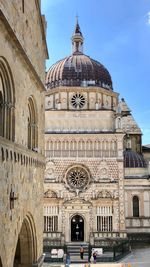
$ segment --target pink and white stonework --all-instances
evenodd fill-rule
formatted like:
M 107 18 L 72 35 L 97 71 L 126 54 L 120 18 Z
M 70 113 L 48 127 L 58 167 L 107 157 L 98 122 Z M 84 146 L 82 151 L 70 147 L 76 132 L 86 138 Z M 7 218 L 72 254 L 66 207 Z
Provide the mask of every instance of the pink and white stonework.
M 83 54 L 83 37 L 77 20 L 72 40 L 72 54 L 53 65 L 48 71 L 46 76 L 45 119 L 45 143 L 46 165 L 44 184 L 44 237 L 48 242 L 57 244 L 77 241 L 88 242 L 91 244 L 97 244 L 101 241 L 105 242 L 107 238 L 114 239 L 125 239 L 128 233 L 141 232 L 145 231 L 149 232 L 150 220 L 150 190 L 148 165 L 141 154 L 142 150 L 141 143 L 141 131 L 134 119 L 124 99 L 119 101 L 118 96 L 119 94 L 114 91 L 110 74 L 104 66 L 100 63 Z

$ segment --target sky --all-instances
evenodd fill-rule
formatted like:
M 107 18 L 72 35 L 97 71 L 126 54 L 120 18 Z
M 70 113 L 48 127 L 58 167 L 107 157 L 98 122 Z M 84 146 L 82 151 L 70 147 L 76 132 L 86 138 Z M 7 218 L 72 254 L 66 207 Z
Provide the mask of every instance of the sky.
M 84 37 L 84 53 L 103 64 L 108 70 L 111 75 L 113 83 L 113 90 L 120 94 L 120 99 L 124 98 L 132 112 L 132 114 L 142 131 L 143 135 L 143 144 L 150 144 L 150 0 L 41 0 L 41 9 L 46 18 L 47 24 L 47 43 L 49 54 L 49 59 L 46 63 L 47 69 L 55 62 L 71 54 L 71 37 L 73 33 L 77 16 L 82 33 Z

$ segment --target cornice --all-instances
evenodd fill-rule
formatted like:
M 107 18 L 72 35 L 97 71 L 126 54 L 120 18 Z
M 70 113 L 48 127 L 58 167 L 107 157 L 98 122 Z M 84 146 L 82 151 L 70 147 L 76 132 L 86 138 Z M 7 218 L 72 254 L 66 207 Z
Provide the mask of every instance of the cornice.
M 114 97 L 118 97 L 119 95 L 119 93 L 105 89 L 101 87 L 93 86 L 84 87 L 84 86 L 61 86 L 57 87 L 46 90 L 46 94 L 47 96 L 53 94 L 62 92 L 60 93 L 67 92 L 73 92 L 78 91 L 82 92 L 91 93 L 95 92 L 96 93 L 100 93 L 110 96 Z

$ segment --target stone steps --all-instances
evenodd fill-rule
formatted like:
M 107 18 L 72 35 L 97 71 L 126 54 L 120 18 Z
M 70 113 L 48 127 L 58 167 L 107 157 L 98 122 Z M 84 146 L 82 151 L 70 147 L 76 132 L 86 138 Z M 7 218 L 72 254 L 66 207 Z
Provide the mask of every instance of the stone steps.
M 72 263 L 87 263 L 88 261 L 88 256 L 89 244 L 87 243 L 82 243 L 82 245 L 84 249 L 84 256 L 82 260 L 80 257 L 80 249 L 81 243 L 67 243 L 67 251 L 70 255 L 71 264 Z
M 84 256 L 82 260 L 80 257 L 81 256 L 74 255 L 76 256 L 72 255 L 70 257 L 71 263 L 87 263 L 88 261 L 88 256 Z

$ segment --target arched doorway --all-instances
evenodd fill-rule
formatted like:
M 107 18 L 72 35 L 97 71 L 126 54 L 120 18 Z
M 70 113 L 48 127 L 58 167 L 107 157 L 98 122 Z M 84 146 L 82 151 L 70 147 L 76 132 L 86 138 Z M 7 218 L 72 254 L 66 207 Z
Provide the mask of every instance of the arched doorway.
M 82 216 L 78 215 L 74 215 L 71 220 L 71 241 L 77 242 L 84 241 L 84 220 Z
M 17 243 L 15 255 L 14 259 L 14 263 L 13 267 L 28 267 L 32 265 L 35 261 L 36 257 L 36 249 L 37 245 L 36 242 L 35 235 L 32 222 L 31 223 L 31 218 L 27 217 L 26 217 L 23 222 L 22 225 L 21 230 L 18 237 L 18 241 Z

